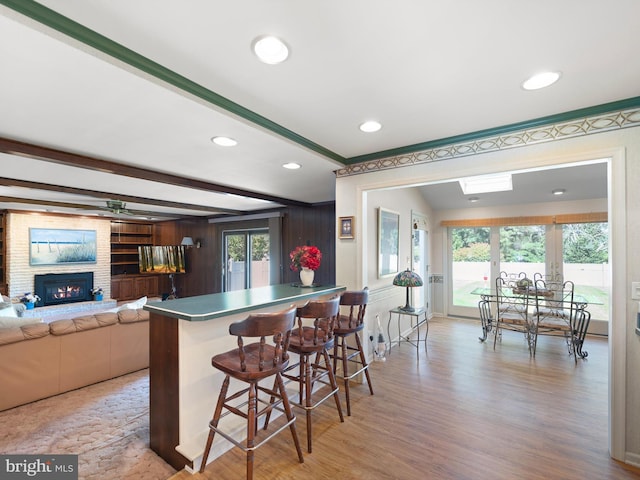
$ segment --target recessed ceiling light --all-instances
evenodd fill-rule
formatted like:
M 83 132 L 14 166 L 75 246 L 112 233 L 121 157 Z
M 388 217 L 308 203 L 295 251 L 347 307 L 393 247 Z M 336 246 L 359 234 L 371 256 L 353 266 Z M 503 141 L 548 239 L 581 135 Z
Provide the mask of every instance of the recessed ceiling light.
M 293 162 L 289 162 L 282 165 L 284 168 L 293 170 L 301 168 L 301 165 L 297 163 Z
M 362 123 L 359 127 L 359 129 L 363 132 L 370 133 L 379 131 L 382 127 L 382 126 L 379 122 L 375 121 L 367 121 Z
M 213 143 L 217 144 L 216 145 L 228 147 L 237 145 L 237 141 L 234 139 L 229 137 L 221 136 L 216 136 L 211 139 Z
M 560 77 L 560 72 L 542 72 L 534 75 L 522 83 L 522 87 L 526 90 L 535 90 L 547 87 L 551 85 L 557 81 Z
M 289 54 L 289 50 L 286 44 L 278 38 L 273 36 L 263 36 L 256 39 L 253 43 L 253 51 L 262 62 L 272 65 L 278 64 L 286 60 Z
M 479 197 L 469 197 L 468 200 L 469 202 L 474 203 L 479 201 Z
M 554 189 L 552 192 L 553 195 L 562 195 L 567 191 L 564 189 Z

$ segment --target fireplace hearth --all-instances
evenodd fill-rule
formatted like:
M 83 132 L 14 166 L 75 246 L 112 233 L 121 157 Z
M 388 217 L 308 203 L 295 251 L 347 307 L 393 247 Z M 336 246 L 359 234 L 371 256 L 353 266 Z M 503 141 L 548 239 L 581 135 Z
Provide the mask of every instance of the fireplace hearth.
M 59 305 L 63 304 L 88 301 L 92 301 L 93 277 L 93 272 L 83 272 L 79 273 L 47 274 L 34 276 L 34 286 L 35 294 L 39 296 L 41 300 L 35 306 Z

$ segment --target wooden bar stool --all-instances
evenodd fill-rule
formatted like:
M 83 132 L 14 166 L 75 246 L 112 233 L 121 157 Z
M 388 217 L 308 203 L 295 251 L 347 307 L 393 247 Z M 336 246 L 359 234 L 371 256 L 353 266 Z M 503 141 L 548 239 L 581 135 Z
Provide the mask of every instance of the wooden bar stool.
M 351 379 L 364 372 L 371 395 L 374 393 L 369 373 L 368 366 L 359 333 L 363 330 L 365 313 L 368 302 L 368 289 L 366 286 L 362 291 L 345 291 L 340 298 L 340 304 L 347 313 L 339 315 L 338 321 L 334 329 L 334 335 L 336 339 L 332 356 L 334 373 L 344 381 L 347 410 L 347 415 L 351 416 L 350 393 L 349 387 Z M 348 344 L 348 339 L 352 335 L 355 339 L 355 346 Z M 341 362 L 342 375 L 337 373 L 337 362 Z M 356 370 L 350 373 L 349 364 L 355 365 Z
M 300 464 L 304 461 L 295 425 L 295 418 L 286 394 L 282 373 L 289 363 L 289 356 L 288 352 L 292 330 L 295 324 L 296 307 L 291 307 L 285 311 L 274 313 L 252 314 L 244 320 L 231 324 L 229 328 L 229 334 L 237 336 L 238 348 L 212 357 L 212 365 L 226 374 L 221 389 L 212 419 L 209 424 L 210 429 L 199 472 L 204 471 L 215 433 L 219 434 L 246 452 L 247 458 L 246 479 L 251 480 L 253 476 L 254 451 L 288 426 L 291 432 Z M 247 444 L 243 444 L 218 428 L 219 419 L 229 414 L 234 414 L 247 419 Z M 270 415 L 273 409 L 286 414 L 286 422 L 262 438 L 258 438 L 258 420 L 263 415 Z M 248 383 L 248 387 L 232 394 L 227 394 L 231 378 Z M 274 376 L 275 380 L 273 389 L 268 389 L 259 385 L 260 381 Z M 244 339 L 258 337 L 260 341 L 244 345 Z M 248 400 L 238 405 L 235 400 L 248 394 Z M 259 396 L 261 391 L 270 397 L 268 402 Z M 265 404 L 264 408 L 258 410 L 258 403 Z M 266 420 L 264 430 L 268 430 Z
M 339 296 L 325 301 L 312 301 L 297 310 L 298 323 L 291 336 L 290 351 L 298 354 L 300 358 L 299 363 L 286 368 L 283 373 L 284 377 L 298 383 L 298 402 L 290 402 L 295 406 L 305 410 L 306 416 L 308 453 L 312 453 L 312 429 L 311 414 L 314 409 L 332 396 L 334 397 L 340 420 L 344 421 L 338 390 L 338 386 L 334 375 L 328 352 L 334 345 L 333 329 L 339 312 Z M 315 397 L 313 389 L 316 383 L 330 386 L 330 392 L 317 391 Z M 313 325 L 305 325 L 304 319 L 313 319 Z M 315 355 L 315 360 L 310 359 Z M 292 373 L 297 369 L 298 373 Z

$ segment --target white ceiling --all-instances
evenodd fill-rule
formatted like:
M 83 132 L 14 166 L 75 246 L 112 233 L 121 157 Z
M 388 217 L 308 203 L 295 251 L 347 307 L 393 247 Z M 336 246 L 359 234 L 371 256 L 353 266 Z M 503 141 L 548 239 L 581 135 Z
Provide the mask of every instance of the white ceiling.
M 334 200 L 334 171 L 358 157 L 640 96 L 640 69 L 636 49 L 640 41 L 640 3 L 636 0 L 580 0 L 515 2 L 507 0 L 462 0 L 436 1 L 329 0 L 321 2 L 191 0 L 187 3 L 167 0 L 0 0 L 0 137 L 48 149 L 18 156 L 9 148 L 0 153 L 0 208 L 46 208 L 14 198 L 40 201 L 56 211 L 77 211 L 66 203 L 80 204 L 86 213 L 98 213 L 108 199 L 122 199 L 130 209 L 175 216 L 247 212 L 298 202 L 314 203 Z M 135 52 L 152 68 L 184 80 L 191 88 L 178 88 L 11 9 L 29 9 L 31 17 L 51 22 L 57 19 L 44 6 Z M 283 65 L 271 66 L 259 62 L 251 52 L 251 42 L 262 34 L 276 34 L 288 43 L 292 55 Z M 529 74 L 548 69 L 562 71 L 561 80 L 549 89 L 526 92 L 519 85 Z M 357 125 L 370 118 L 382 121 L 383 129 L 373 135 L 360 132 Z M 216 135 L 232 136 L 240 143 L 234 148 L 217 147 L 209 140 Z M 589 192 L 606 192 L 606 181 L 595 168 L 599 187 L 589 185 Z M 58 151 L 82 155 L 80 163 L 72 167 Z M 113 165 L 139 168 L 126 175 L 108 173 Z M 280 167 L 284 162 L 299 162 L 303 168 L 291 172 Z M 85 33 L 62 19 L 62 31 Z M 103 50 L 113 45 L 90 33 Z M 19 181 L 39 182 L 42 186 L 14 186 Z M 568 192 L 590 183 L 585 181 L 566 188 Z M 181 203 L 173 206 L 155 205 L 160 201 Z M 242 196 L 219 193 L 220 188 Z

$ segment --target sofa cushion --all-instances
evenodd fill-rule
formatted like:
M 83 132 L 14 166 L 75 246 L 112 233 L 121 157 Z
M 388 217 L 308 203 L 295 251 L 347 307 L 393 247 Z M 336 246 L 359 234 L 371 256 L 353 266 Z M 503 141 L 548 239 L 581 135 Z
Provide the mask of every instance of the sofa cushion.
M 117 313 L 111 312 L 102 312 L 94 314 L 97 321 L 100 326 L 106 326 L 116 324 L 118 321 L 118 317 Z
M 118 312 L 118 316 L 120 323 L 125 324 L 130 323 L 134 323 L 144 321 L 148 321 L 150 317 L 148 311 L 140 309 L 135 310 L 129 309 L 125 309 Z
M 49 325 L 51 334 L 54 335 L 63 335 L 77 332 L 76 331 L 76 327 L 72 319 L 65 319 L 61 320 L 52 321 Z
M 0 345 L 4 345 L 32 339 L 39 338 L 49 335 L 50 332 L 49 325 L 44 323 L 35 323 L 18 327 L 4 328 L 0 329 Z
M 54 321 L 49 324 L 52 335 L 65 335 L 77 332 L 90 330 L 105 326 L 116 324 L 118 319 L 116 315 L 112 313 L 100 313 L 100 314 L 77 317 L 73 319 L 67 319 Z

